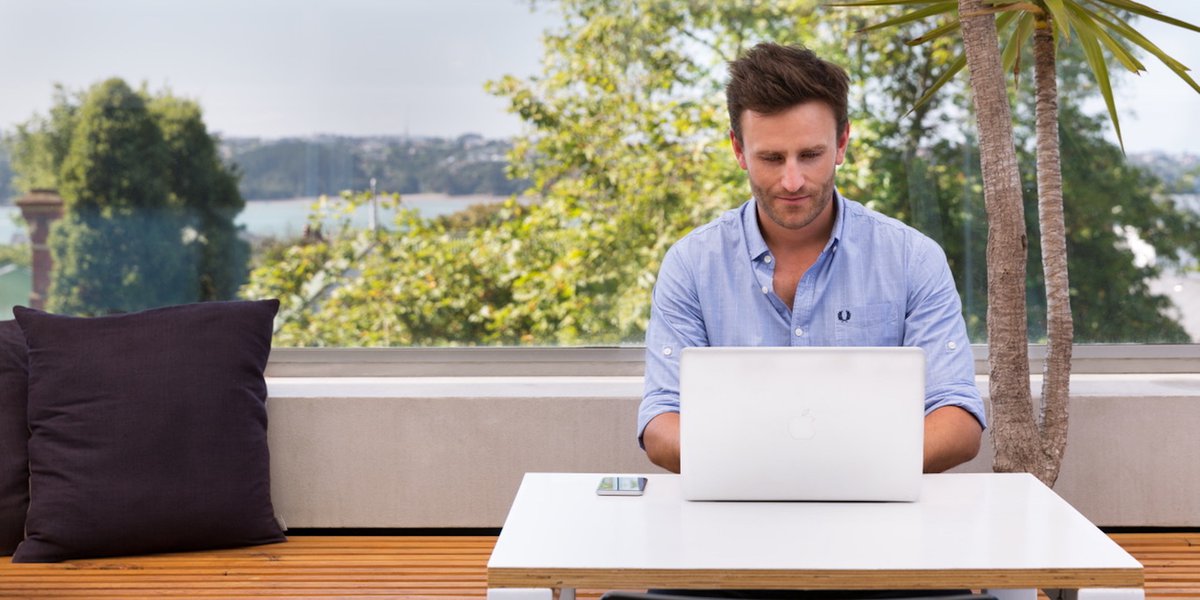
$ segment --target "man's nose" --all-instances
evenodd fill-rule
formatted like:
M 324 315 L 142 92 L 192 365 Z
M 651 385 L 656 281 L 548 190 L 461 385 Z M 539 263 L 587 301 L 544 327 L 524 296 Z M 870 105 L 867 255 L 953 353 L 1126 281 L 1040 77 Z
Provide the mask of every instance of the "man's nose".
M 789 160 L 785 162 L 781 184 L 785 192 L 797 192 L 804 186 L 805 179 L 799 164 L 795 161 Z

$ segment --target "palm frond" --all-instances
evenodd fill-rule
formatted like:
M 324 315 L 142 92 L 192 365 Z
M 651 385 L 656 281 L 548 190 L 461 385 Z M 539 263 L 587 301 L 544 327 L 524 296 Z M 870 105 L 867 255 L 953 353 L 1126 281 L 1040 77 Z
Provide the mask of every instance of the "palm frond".
M 1130 0 L 1087 0 L 1091 3 L 1102 3 L 1129 11 L 1139 15 L 1173 25 L 1196 32 L 1200 32 L 1200 26 L 1176 19 L 1163 14 L 1157 10 L 1143 4 Z
M 1051 16 L 1051 21 L 1055 26 L 1061 38 L 1066 40 L 1070 40 L 1070 20 L 1069 13 L 1063 2 L 1071 0 L 1044 0 L 1044 3 Z
M 1105 7 L 1099 8 L 1112 18 L 1108 19 L 1097 16 L 1097 20 L 1107 26 L 1121 36 L 1152 54 L 1184 81 L 1190 85 L 1196 92 L 1200 94 L 1200 85 L 1187 74 L 1190 69 L 1170 56 L 1114 13 Z
M 883 28 L 902 25 L 908 23 L 924 19 L 928 17 L 950 13 L 956 13 L 957 7 L 957 0 L 945 0 L 924 8 L 859 29 L 857 33 L 862 33 Z
M 1025 11 L 1033 13 L 1038 13 L 1042 11 L 1040 7 L 1026 0 L 992 0 L 990 3 L 985 0 L 984 4 L 988 5 L 1002 11 Z
M 1078 36 L 1084 52 L 1085 57 L 1095 76 L 1099 88 L 1104 99 L 1119 142 L 1123 152 L 1124 151 L 1123 140 L 1121 133 L 1106 62 L 1097 36 L 1082 34 Z
M 862 7 L 873 6 L 877 7 L 910 5 L 925 4 L 929 4 L 930 0 L 841 0 L 837 1 L 827 1 L 822 4 L 832 7 Z
M 964 52 L 956 57 L 942 74 L 924 93 L 914 104 L 910 112 L 923 105 L 931 99 L 942 87 L 956 76 L 966 65 L 966 57 Z M 1012 12 L 1007 12 L 1000 15 L 996 20 L 996 25 L 998 30 L 1004 30 L 1018 15 L 1018 13 Z
M 909 113 L 928 102 L 936 93 L 939 90 L 965 68 L 966 64 L 966 55 L 963 53 L 956 57 L 942 74 L 925 92 L 914 104 Z
M 938 38 L 955 32 L 961 29 L 961 23 L 956 17 L 953 20 L 925 33 L 918 37 L 906 42 L 909 46 L 916 46 Z
M 1072 24 L 1078 29 L 1082 29 L 1098 37 L 1102 44 L 1130 71 L 1134 73 L 1139 73 L 1145 70 L 1144 64 L 1139 60 L 1121 43 L 1110 35 L 1106 28 L 1096 22 L 1095 15 L 1073 3 L 1068 7 L 1074 17 Z
M 1002 58 L 1002 63 L 1004 70 L 1013 72 L 1014 80 L 1019 83 L 1019 65 L 1022 48 L 1032 35 L 1036 16 L 1032 13 L 1022 13 L 1019 18 L 1008 43 L 1004 47 Z

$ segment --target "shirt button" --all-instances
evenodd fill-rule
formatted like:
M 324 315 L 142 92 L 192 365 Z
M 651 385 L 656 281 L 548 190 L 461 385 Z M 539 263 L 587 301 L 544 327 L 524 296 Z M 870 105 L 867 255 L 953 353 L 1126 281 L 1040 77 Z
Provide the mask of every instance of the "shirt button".
M 773 258 L 769 255 L 768 255 L 764 257 L 764 262 L 768 263 L 768 264 L 772 262 Z
M 802 328 L 796 328 L 794 332 L 797 337 L 803 336 L 804 332 Z
M 769 290 L 767 286 L 763 286 L 761 289 L 761 290 L 763 294 L 767 294 L 769 291 Z
M 952 341 L 951 341 L 947 343 L 947 349 L 952 350 L 956 349 L 958 347 L 957 346 L 956 342 Z
M 666 356 L 670 356 L 672 353 L 672 349 L 669 347 L 664 347 L 662 350 L 663 355 Z

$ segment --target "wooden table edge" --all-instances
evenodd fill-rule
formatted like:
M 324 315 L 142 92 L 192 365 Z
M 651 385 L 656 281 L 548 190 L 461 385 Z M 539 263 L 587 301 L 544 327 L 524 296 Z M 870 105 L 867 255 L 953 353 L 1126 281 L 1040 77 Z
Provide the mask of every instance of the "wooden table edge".
M 842 570 L 702 569 L 671 570 L 667 569 L 487 568 L 488 588 L 602 588 L 789 589 L 974 589 L 1052 588 L 1073 589 L 1104 588 L 1144 588 L 1144 571 L 1140 568 L 1083 569 L 951 569 L 931 571 L 896 570 Z

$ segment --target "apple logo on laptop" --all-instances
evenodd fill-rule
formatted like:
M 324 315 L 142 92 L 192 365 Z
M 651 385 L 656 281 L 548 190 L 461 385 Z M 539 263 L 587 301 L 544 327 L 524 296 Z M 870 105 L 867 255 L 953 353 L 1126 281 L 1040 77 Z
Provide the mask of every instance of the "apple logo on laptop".
M 799 440 L 803 440 L 812 439 L 815 435 L 815 417 L 812 416 L 809 409 L 804 409 L 799 416 L 794 417 L 789 420 L 788 427 L 788 431 L 792 438 Z

